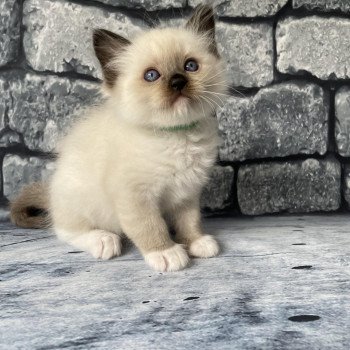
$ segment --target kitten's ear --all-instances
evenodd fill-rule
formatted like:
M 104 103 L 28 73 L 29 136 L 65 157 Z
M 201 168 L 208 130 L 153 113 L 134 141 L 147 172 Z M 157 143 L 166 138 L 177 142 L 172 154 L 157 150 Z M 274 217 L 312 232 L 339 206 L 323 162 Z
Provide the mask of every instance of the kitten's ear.
M 117 56 L 120 51 L 125 49 L 125 47 L 131 44 L 130 41 L 114 33 L 107 30 L 101 29 L 96 29 L 93 33 L 93 44 L 96 55 L 101 65 L 104 77 L 104 81 L 108 88 L 112 88 L 115 83 L 118 73 L 113 65 L 109 63 Z
M 205 5 L 198 5 L 194 10 L 193 14 L 186 24 L 186 28 L 194 31 L 200 34 L 206 35 L 210 41 L 209 46 L 210 51 L 217 56 L 219 56 L 215 40 L 215 22 L 214 15 L 212 7 Z

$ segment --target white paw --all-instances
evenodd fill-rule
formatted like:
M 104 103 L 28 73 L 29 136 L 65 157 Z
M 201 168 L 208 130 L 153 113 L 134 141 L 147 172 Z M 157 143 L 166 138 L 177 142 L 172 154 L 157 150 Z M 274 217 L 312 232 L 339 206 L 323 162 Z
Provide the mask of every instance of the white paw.
M 71 241 L 71 244 L 92 254 L 93 257 L 98 258 L 105 260 L 110 259 L 115 256 L 119 256 L 121 253 L 121 240 L 120 236 L 110 232 L 102 230 L 94 230 L 84 234 L 83 234 Z
M 177 271 L 185 268 L 189 261 L 189 256 L 181 244 L 176 244 L 172 247 L 161 251 L 156 251 L 149 253 L 144 256 L 146 262 L 154 269 L 161 272 L 168 271 Z
M 189 247 L 189 254 L 195 257 L 207 258 L 212 257 L 218 255 L 220 249 L 218 244 L 214 238 L 210 235 L 206 235 L 197 239 L 193 242 L 191 243 Z

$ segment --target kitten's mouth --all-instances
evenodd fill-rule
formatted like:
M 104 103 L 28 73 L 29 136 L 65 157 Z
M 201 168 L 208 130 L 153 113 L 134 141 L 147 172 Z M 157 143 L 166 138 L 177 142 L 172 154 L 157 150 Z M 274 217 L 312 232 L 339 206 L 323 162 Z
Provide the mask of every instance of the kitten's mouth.
M 182 92 L 180 92 L 180 93 L 176 95 L 172 98 L 171 103 L 170 103 L 172 107 L 180 106 L 182 105 L 186 105 L 191 99 L 190 97 L 186 95 Z

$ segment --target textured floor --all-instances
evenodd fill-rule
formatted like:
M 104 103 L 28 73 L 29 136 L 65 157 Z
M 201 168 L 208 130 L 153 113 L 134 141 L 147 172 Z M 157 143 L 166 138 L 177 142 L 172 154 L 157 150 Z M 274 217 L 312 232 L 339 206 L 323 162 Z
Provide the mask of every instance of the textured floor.
M 0 349 L 240 349 L 350 349 L 350 216 L 328 216 L 275 217 L 220 219 L 208 219 L 205 224 L 208 230 L 216 235 L 223 249 L 219 257 L 206 260 L 194 259 L 191 267 L 181 272 L 162 274 L 149 269 L 134 248 L 127 246 L 122 257 L 109 261 L 98 261 L 56 240 L 49 232 L 17 229 L 8 224 L 0 224 Z

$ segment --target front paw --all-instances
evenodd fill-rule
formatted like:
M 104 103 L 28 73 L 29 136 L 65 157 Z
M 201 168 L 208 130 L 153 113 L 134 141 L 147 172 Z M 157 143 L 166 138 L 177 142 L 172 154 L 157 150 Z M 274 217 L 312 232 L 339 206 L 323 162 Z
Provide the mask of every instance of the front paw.
M 181 244 L 176 244 L 170 248 L 164 250 L 147 253 L 144 257 L 146 262 L 154 269 L 161 272 L 168 271 L 177 271 L 182 269 L 186 267 L 189 261 L 189 256 Z
M 192 242 L 189 246 L 189 254 L 195 257 L 206 258 L 212 257 L 218 255 L 220 249 L 218 244 L 214 238 L 210 235 L 205 235 L 201 237 Z

